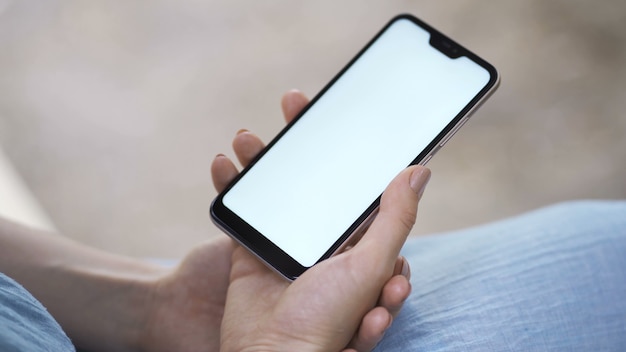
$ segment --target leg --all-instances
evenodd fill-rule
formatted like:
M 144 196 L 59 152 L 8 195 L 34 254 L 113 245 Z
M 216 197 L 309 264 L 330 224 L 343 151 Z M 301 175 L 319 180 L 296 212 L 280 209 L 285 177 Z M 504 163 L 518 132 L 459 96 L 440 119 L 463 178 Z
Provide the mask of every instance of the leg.
M 564 350 L 573 351 L 624 350 L 626 346 L 626 202 L 577 202 L 554 206 L 508 220 L 464 231 L 412 239 L 405 248 L 405 254 L 411 263 L 413 294 L 379 346 L 380 351 L 423 351 L 448 350 L 481 351 L 489 350 L 506 351 Z
M 59 325 L 41 304 L 17 282 L 0 273 L 0 351 L 74 351 L 74 347 Z

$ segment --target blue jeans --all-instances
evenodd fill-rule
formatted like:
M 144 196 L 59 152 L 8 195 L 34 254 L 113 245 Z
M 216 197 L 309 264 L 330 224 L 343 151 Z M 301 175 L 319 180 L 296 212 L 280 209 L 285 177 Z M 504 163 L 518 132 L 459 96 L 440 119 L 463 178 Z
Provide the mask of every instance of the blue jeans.
M 382 351 L 626 351 L 626 202 L 577 202 L 557 205 L 511 219 L 472 229 L 414 239 L 407 243 L 403 252 L 411 263 L 413 292 L 377 350 Z
M 601 351 L 626 351 L 626 202 L 576 202 L 558 205 L 489 225 L 451 233 L 413 238 L 405 245 L 404 254 L 411 263 L 413 292 L 377 350 L 382 351 Z M 69 342 L 58 325 L 32 297 L 16 283 L 0 274 L 0 350 L 41 350 L 36 346 L 66 346 Z
M 29 293 L 20 285 L 0 272 L 0 351 L 4 352 L 15 351 L 74 351 L 74 346 L 58 324 L 43 306 Z

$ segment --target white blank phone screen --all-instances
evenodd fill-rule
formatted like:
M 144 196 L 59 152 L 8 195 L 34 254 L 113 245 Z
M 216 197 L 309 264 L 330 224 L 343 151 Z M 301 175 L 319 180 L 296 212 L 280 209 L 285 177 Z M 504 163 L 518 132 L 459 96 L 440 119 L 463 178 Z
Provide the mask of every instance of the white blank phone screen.
M 391 180 L 402 170 L 407 167 L 488 82 L 490 77 L 489 72 L 466 57 L 451 59 L 429 45 L 430 34 L 408 20 L 398 20 L 361 57 L 254 166 L 223 198 L 224 204 L 241 218 L 305 267 L 314 265 L 323 255 L 384 190 Z

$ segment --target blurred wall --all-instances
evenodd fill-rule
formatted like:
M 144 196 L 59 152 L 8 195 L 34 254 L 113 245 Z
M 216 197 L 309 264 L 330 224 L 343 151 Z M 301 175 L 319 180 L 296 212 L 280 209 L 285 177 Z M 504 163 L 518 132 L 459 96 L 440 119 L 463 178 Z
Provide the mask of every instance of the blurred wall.
M 313 96 L 389 18 L 400 12 L 412 12 L 492 62 L 504 77 L 499 91 L 430 163 L 434 175 L 422 203 L 414 234 L 444 231 L 482 223 L 555 202 L 580 198 L 622 198 L 626 197 L 626 3 L 622 1 L 394 1 L 236 1 L 164 0 L 158 1 L 0 0 L 0 144 L 57 226 L 64 234 L 104 249 L 139 256 L 180 256 L 196 243 L 219 234 L 209 221 L 208 207 L 215 194 L 209 176 L 210 160 L 219 152 L 230 154 L 230 140 L 238 129 L 246 127 L 268 140 L 283 126 L 278 102 L 283 91 L 296 87 Z

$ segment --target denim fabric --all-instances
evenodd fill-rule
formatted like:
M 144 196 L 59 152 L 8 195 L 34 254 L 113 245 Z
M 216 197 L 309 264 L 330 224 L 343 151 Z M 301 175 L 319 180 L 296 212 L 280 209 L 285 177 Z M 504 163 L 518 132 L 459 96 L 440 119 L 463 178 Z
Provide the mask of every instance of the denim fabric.
M 41 304 L 20 285 L 0 272 L 0 351 L 4 352 L 15 351 L 75 351 L 74 347 L 59 325 Z
M 626 202 L 593 202 L 589 201 L 557 205 L 504 221 L 462 231 L 416 238 L 408 242 L 403 253 L 411 263 L 413 292 L 376 351 L 626 351 Z
M 411 239 L 402 253 L 411 261 L 413 292 L 402 311 L 378 347 L 377 351 L 626 351 L 626 202 L 577 202 L 553 206 L 515 218 L 472 229 Z M 0 273 L 0 351 L 73 351 L 74 347 L 55 321 L 39 303 L 17 283 Z

